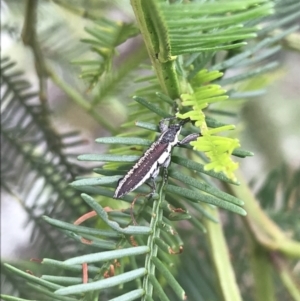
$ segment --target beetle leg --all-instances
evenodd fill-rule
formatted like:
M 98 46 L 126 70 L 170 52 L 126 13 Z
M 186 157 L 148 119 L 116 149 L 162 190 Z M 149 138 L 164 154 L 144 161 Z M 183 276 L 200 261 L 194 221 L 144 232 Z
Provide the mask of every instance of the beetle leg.
M 151 198 L 153 196 L 156 191 L 156 183 L 154 178 L 152 178 L 152 189 Z
M 200 136 L 202 135 L 198 133 L 194 133 L 192 134 L 191 134 L 187 136 L 177 143 L 177 145 L 183 145 L 195 140 Z
M 147 182 L 144 183 L 150 187 L 152 191 L 148 194 L 150 198 L 153 196 L 156 191 L 156 185 L 155 178 L 151 177 L 151 179 L 150 177 L 151 183 Z

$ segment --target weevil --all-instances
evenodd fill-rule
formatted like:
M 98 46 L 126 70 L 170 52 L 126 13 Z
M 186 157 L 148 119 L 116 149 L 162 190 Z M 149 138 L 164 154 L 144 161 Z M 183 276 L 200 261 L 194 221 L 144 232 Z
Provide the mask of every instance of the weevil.
M 167 125 L 165 122 L 175 118 L 174 117 L 163 119 L 159 122 L 159 128 L 161 133 L 158 139 L 154 142 L 151 145 L 124 177 L 120 179 L 114 194 L 114 198 L 120 198 L 139 187 L 149 179 L 153 182 L 153 186 L 149 185 L 152 189 L 152 194 L 155 192 L 156 188 L 155 180 L 159 173 L 161 166 L 165 169 L 169 166 L 171 159 L 171 152 L 173 147 L 189 143 L 191 141 L 195 140 L 199 137 L 199 133 L 190 134 L 180 141 L 178 139 L 182 126 L 189 120 L 183 120 L 176 124 Z

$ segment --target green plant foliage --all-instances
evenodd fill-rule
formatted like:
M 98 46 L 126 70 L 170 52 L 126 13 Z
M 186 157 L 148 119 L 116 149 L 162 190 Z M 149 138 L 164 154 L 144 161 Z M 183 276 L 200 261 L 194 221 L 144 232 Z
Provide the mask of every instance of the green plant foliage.
M 100 79 L 103 74 L 111 72 L 112 60 L 116 53 L 116 47 L 123 43 L 129 38 L 138 35 L 138 30 L 132 23 L 115 22 L 105 18 L 102 18 L 93 24 L 96 26 L 93 28 L 85 28 L 85 31 L 93 38 L 87 39 L 82 39 L 82 43 L 83 42 L 90 46 L 92 52 L 93 52 L 100 56 L 100 59 L 96 58 L 93 60 L 82 60 L 74 62 L 75 63 L 81 65 L 84 69 L 81 74 L 81 78 L 85 80 L 89 83 L 89 89 L 93 88 L 97 84 L 100 82 Z
M 298 218 L 300 195 L 299 187 L 300 173 L 299 169 L 292 170 L 287 166 L 283 165 L 273 170 L 267 177 L 257 193 L 257 197 L 260 201 L 262 206 L 268 213 L 285 231 L 290 232 L 298 241 L 300 238 L 300 230 Z M 280 200 L 281 205 L 278 207 L 274 207 L 274 200 Z
M 31 239 L 37 250 L 41 249 L 41 256 L 51 256 L 55 258 L 64 258 L 69 253 L 68 248 L 74 245 L 74 240 L 62 238 L 55 229 L 42 222 L 41 217 L 44 214 L 62 219 L 67 217 L 73 219 L 88 209 L 82 202 L 76 191 L 68 186 L 68 182 L 83 169 L 76 163 L 72 157 L 65 154 L 66 151 L 72 152 L 73 148 L 84 143 L 84 141 L 77 132 L 58 133 L 51 125 L 45 107 L 37 103 L 37 93 L 32 91 L 32 87 L 21 72 L 14 69 L 15 63 L 6 57 L 1 59 L 1 89 L 2 93 L 1 102 L 2 115 L 1 122 L 1 186 L 3 195 L 11 197 L 11 201 L 18 202 L 27 217 L 26 228 L 32 228 Z M 7 271 L 3 268 L 1 272 L 6 287 L 10 286 L 17 291 L 25 291 Z M 26 297 L 33 296 L 29 293 L 24 293 Z M 26 266 L 23 262 L 20 267 Z
M 182 5 L 174 5 L 170 6 L 166 3 L 161 4 L 162 13 L 164 17 L 170 41 L 170 49 L 171 55 L 178 55 L 186 53 L 195 53 L 211 50 L 209 51 L 235 48 L 244 45 L 242 41 L 256 36 L 257 28 L 243 25 L 250 20 L 254 20 L 265 16 L 273 12 L 273 3 L 264 0 L 260 1 L 250 1 L 232 1 L 220 4 L 217 2 L 203 2 L 188 4 L 183 9 Z
M 34 186 L 39 177 L 45 180 L 35 199 L 35 207 L 40 208 L 38 218 L 26 202 L 30 195 L 30 189 L 26 187 L 22 201 L 32 221 L 36 223 L 45 238 L 41 243 L 48 243 L 58 253 L 46 255 L 39 265 L 41 273 L 30 274 L 23 271 L 23 267 L 6 264 L 2 266 L 6 280 L 11 284 L 17 276 L 15 288 L 0 296 L 4 300 L 40 300 L 85 301 L 108 300 L 120 301 L 131 300 L 206 300 L 239 301 L 247 285 L 242 286 L 242 294 L 238 288 L 216 207 L 227 209 L 223 213 L 229 226 L 226 236 L 242 243 L 234 246 L 239 249 L 245 244 L 244 235 L 240 241 L 235 235 L 241 227 L 235 215 L 229 215 L 227 211 L 245 217 L 244 198 L 249 196 L 245 193 L 242 197 L 225 192 L 215 180 L 221 180 L 225 187 L 235 187 L 239 184 L 233 171 L 238 167 L 232 156 L 243 158 L 254 154 L 241 148 L 235 132 L 230 138 L 224 134 L 235 128 L 232 117 L 238 113 L 240 101 L 265 93 L 262 86 L 251 85 L 253 80 L 277 67 L 277 63 L 268 60 L 280 50 L 279 42 L 297 28 L 292 26 L 281 29 L 281 25 L 288 25 L 297 18 L 299 4 L 289 0 L 287 4 L 265 0 L 223 1 L 182 1 L 130 0 L 137 23 L 113 21 L 85 8 L 93 4 L 70 5 L 60 1 L 54 1 L 73 12 L 80 13 L 94 21 L 85 31 L 92 37 L 82 40 L 96 57 L 77 61 L 83 68 L 81 77 L 88 82 L 90 88 L 98 88 L 89 103 L 55 74 L 45 62 L 47 73 L 69 96 L 105 128 L 112 133 L 95 141 L 108 147 L 107 153 L 82 154 L 78 158 L 81 164 L 92 162 L 96 165 L 93 175 L 73 177 L 83 171 L 62 151 L 83 142 L 75 132 L 62 136 L 54 131 L 49 120 L 50 112 L 43 104 L 29 105 L 36 95 L 28 92 L 29 84 L 17 73 L 8 73 L 13 64 L 6 58 L 1 65 L 3 96 L 3 125 L 1 131 L 8 159 L 3 165 L 3 188 L 10 193 L 14 192 L 8 179 L 18 173 L 23 186 Z M 175 117 L 170 123 L 189 118 L 181 132 L 180 140 L 192 133 L 201 133 L 200 137 L 189 145 L 174 147 L 170 167 L 156 178 L 157 190 L 150 196 L 151 189 L 145 184 L 118 200 L 112 199 L 118 182 L 158 136 L 160 119 Z M 140 31 L 151 61 L 150 67 L 144 46 L 140 46 L 118 65 L 116 61 L 117 47 L 136 36 Z M 105 111 L 100 111 L 98 105 L 106 103 L 113 107 L 117 103 L 127 110 L 127 119 L 117 131 Z M 259 194 L 265 209 L 273 208 L 270 197 L 282 178 L 271 175 Z M 76 225 L 70 222 L 87 212 L 97 220 L 94 224 Z M 294 199 L 296 181 L 292 180 L 284 192 L 286 199 Z M 128 104 L 122 104 L 125 90 L 129 90 L 134 99 Z M 70 254 L 64 250 L 71 242 L 82 247 Z M 17 286 L 22 280 L 33 294 L 22 293 L 23 286 Z M 64 143 L 64 137 L 77 137 L 76 142 Z M 11 169 L 10 163 L 19 158 L 18 168 Z M 290 280 L 290 291 L 298 292 Z M 26 3 L 28 12 L 32 10 L 30 0 Z M 39 203 L 46 193 L 48 202 Z M 293 201 L 286 201 L 285 208 Z M 281 224 L 286 225 L 287 220 L 283 219 Z M 289 217 L 296 219 L 291 211 Z M 299 179 L 296 171 L 293 178 Z M 28 174 L 35 171 L 31 179 Z M 83 282 L 82 275 L 88 277 Z
M 183 106 L 192 107 L 192 110 L 184 114 L 177 114 L 178 117 L 183 119 L 188 118 L 195 121 L 195 125 L 201 129 L 201 136 L 195 142 L 191 142 L 191 145 L 197 150 L 205 152 L 205 153 L 211 161 L 205 166 L 206 171 L 212 169 L 217 172 L 223 171 L 230 179 L 236 180 L 233 171 L 238 168 L 238 164 L 233 162 L 230 157 L 236 148 L 240 147 L 239 141 L 236 139 L 232 139 L 227 137 L 213 136 L 211 135 L 227 130 L 231 130 L 235 128 L 233 125 L 227 125 L 209 130 L 205 120 L 205 115 L 203 111 L 210 104 L 226 100 L 228 97 L 223 89 L 218 85 L 208 84 L 209 82 L 217 79 L 223 75 L 223 74 L 217 71 L 207 72 L 207 70 L 202 70 L 193 78 L 191 83 L 194 93 L 192 94 L 182 94 L 181 97 Z
M 85 141 L 75 132 L 60 134 L 52 128 L 50 122 L 46 117 L 47 112 L 43 106 L 33 103 L 36 99 L 38 93 L 30 91 L 31 86 L 24 78 L 21 72 L 11 70 L 15 64 L 7 58 L 1 59 L 1 86 L 3 90 L 2 105 L 2 122 L 1 126 L 2 152 L 3 158 L 2 163 L 2 174 L 3 180 L 1 184 L 9 193 L 13 192 L 14 181 L 18 180 L 19 186 L 24 189 L 25 194 L 23 202 L 31 192 L 30 188 L 34 182 L 39 177 L 43 177 L 45 182 L 40 191 L 37 191 L 36 202 L 38 202 L 38 197 L 43 198 L 43 191 L 50 191 L 46 194 L 51 194 L 49 187 L 55 188 L 55 195 L 52 196 L 52 202 L 68 200 L 66 204 L 72 202 L 77 203 L 75 198 L 76 193 L 74 190 L 67 188 L 69 182 L 78 172 L 83 170 L 72 158 L 64 154 L 64 151 L 71 151 L 73 147 L 83 144 Z M 78 211 L 74 214 L 82 213 L 83 208 L 73 208 Z M 53 160 L 58 160 L 59 164 L 53 164 Z M 47 148 L 42 147 L 43 142 L 47 144 Z M 61 187 L 55 187 L 59 181 Z M 29 175 L 30 171 L 35 172 Z M 51 206 L 47 209 L 51 211 Z

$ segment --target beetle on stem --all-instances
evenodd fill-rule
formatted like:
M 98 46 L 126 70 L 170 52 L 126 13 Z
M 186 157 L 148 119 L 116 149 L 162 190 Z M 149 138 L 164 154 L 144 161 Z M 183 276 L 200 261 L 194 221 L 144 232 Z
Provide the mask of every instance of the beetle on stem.
M 159 124 L 161 134 L 157 140 L 151 144 L 144 154 L 127 173 L 124 177 L 120 179 L 114 194 L 114 198 L 120 198 L 139 187 L 149 179 L 153 182 L 152 193 L 154 193 L 156 189 L 155 180 L 159 173 L 160 168 L 162 167 L 166 170 L 170 163 L 171 159 L 171 150 L 176 146 L 186 144 L 198 138 L 200 134 L 194 133 L 189 135 L 180 141 L 178 139 L 182 127 L 189 119 L 181 121 L 177 124 L 166 125 L 166 121 L 173 119 L 175 117 L 162 119 Z

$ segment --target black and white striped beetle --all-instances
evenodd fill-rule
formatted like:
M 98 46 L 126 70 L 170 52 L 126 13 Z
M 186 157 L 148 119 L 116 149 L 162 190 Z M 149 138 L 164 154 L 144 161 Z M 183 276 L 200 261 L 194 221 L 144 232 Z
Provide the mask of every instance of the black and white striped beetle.
M 152 193 L 156 191 L 155 179 L 158 175 L 161 166 L 166 169 L 169 166 L 171 158 L 171 152 L 174 146 L 186 144 L 198 138 L 199 134 L 194 133 L 187 136 L 179 142 L 178 137 L 182 127 L 189 119 L 180 121 L 179 123 L 167 126 L 165 122 L 175 118 L 167 118 L 160 121 L 159 126 L 161 134 L 157 140 L 151 144 L 147 151 L 143 155 L 127 173 L 124 177 L 120 179 L 114 194 L 114 198 L 119 198 L 132 191 L 144 183 L 149 179 L 151 179 L 153 184 L 152 189 L 153 189 Z

